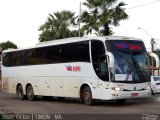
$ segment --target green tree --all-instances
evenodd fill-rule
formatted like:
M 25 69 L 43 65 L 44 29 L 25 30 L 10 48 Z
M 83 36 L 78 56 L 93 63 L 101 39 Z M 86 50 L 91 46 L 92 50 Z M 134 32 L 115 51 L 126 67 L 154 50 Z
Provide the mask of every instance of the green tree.
M 0 43 L 0 47 L 2 47 L 2 50 L 7 50 L 5 49 L 12 48 L 17 49 L 17 45 L 12 42 L 8 41 L 6 42 L 4 42 Z
M 52 40 L 66 38 L 70 37 L 74 37 L 78 36 L 78 31 L 76 30 L 70 30 L 70 27 L 75 27 L 77 25 L 75 21 L 77 17 L 75 17 L 75 13 L 71 12 L 72 11 L 62 10 L 64 11 L 53 13 L 54 14 L 49 14 L 49 16 L 46 22 L 40 26 L 39 31 L 43 31 L 42 32 L 39 37 L 39 41 L 41 41 L 39 42 Z
M 123 8 L 126 4 L 123 2 L 117 3 L 118 0 L 85 0 L 87 1 L 82 4 L 84 5 L 89 9 L 87 12 L 87 10 L 82 13 L 81 20 L 83 24 L 84 22 L 84 26 L 82 27 L 82 31 L 84 31 L 87 33 L 85 34 L 92 33 L 93 30 L 97 32 L 95 33 L 98 35 L 109 35 L 113 34 L 112 29 L 111 31 L 111 26 L 118 26 L 120 21 L 123 20 L 128 19 L 128 15 L 126 13 L 124 8 Z

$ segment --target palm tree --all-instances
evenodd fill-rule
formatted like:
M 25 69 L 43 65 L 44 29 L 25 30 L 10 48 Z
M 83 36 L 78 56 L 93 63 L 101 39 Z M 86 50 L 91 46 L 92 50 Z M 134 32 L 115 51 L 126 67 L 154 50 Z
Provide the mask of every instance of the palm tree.
M 78 17 L 75 17 L 75 13 L 73 13 L 70 11 L 64 10 L 60 12 L 53 13 L 53 15 L 51 14 L 49 14 L 49 16 L 46 22 L 40 26 L 39 31 L 42 31 L 42 33 L 41 33 L 39 38 L 40 42 L 45 41 L 53 40 L 56 39 L 60 39 L 70 37 L 76 37 L 78 34 L 78 30 L 76 33 L 75 30 L 70 30 L 70 27 L 73 27 L 77 25 L 75 22 L 75 19 Z
M 111 25 L 118 26 L 120 21 L 123 20 L 128 19 L 128 15 L 126 13 L 124 8 L 123 8 L 126 4 L 123 2 L 121 2 L 117 4 L 117 0 L 87 0 L 87 1 L 83 3 L 89 10 L 90 11 L 85 11 L 82 13 L 81 20 L 85 25 L 82 27 L 82 31 L 86 31 L 86 34 L 91 33 L 92 33 L 93 30 L 97 32 L 96 34 L 101 35 L 109 35 L 113 34 L 113 33 L 111 29 Z

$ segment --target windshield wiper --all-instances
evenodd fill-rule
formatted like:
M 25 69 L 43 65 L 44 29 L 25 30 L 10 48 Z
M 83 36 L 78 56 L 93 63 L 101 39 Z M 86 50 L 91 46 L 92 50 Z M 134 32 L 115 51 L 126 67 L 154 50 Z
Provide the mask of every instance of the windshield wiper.
M 133 62 L 135 64 L 135 67 L 137 68 L 135 72 L 138 74 L 139 78 L 141 78 L 143 80 L 143 79 L 145 80 L 148 79 L 146 78 L 147 76 L 143 75 L 143 71 L 141 69 L 140 65 L 137 62 L 133 56 Z M 140 71 L 138 72 L 138 71 Z M 139 73 L 140 72 L 140 73 Z
M 124 56 L 124 53 L 117 52 L 116 51 L 117 55 L 121 56 L 121 58 L 123 58 L 128 64 L 129 65 L 127 70 L 126 75 L 127 75 L 124 81 L 128 81 L 130 73 L 129 75 L 129 72 L 130 70 L 132 74 L 132 72 L 134 67 L 133 66 L 132 62 L 128 60 L 125 56 L 126 54 Z M 128 56 L 129 56 L 129 55 L 128 54 Z
M 118 53 L 116 54 L 122 57 L 128 64 L 132 65 L 130 61 L 127 61 L 129 60 L 125 57 L 124 56 L 128 54 L 121 53 L 119 52 L 115 52 Z M 130 55 L 128 55 L 128 56 L 129 56 Z

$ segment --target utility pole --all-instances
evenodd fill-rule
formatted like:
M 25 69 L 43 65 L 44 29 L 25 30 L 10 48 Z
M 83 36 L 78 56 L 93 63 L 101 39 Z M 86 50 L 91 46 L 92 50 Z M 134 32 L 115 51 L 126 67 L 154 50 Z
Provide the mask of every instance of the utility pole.
M 151 43 L 150 41 L 151 47 L 151 51 L 154 52 L 154 46 L 155 42 L 154 38 L 151 38 Z
M 81 3 L 80 1 L 79 12 L 79 37 L 81 37 L 81 31 L 80 30 L 81 28 L 80 23 L 81 25 Z
M 151 43 L 150 41 L 151 47 L 151 52 L 154 52 L 155 39 L 153 38 L 152 37 L 147 31 L 140 27 L 138 29 L 144 30 L 142 31 L 145 32 L 151 39 Z M 151 61 L 152 65 L 151 70 L 152 68 L 152 75 L 154 75 L 154 61 L 153 57 L 151 57 Z
M 151 43 L 150 41 L 151 47 L 151 52 L 154 52 L 154 46 L 155 42 L 154 38 L 151 38 Z M 154 62 L 153 57 L 151 58 L 152 64 L 152 75 L 154 75 Z

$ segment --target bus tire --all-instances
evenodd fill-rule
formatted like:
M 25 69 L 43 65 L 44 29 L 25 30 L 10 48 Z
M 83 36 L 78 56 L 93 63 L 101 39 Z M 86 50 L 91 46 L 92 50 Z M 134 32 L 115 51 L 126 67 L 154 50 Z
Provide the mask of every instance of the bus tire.
M 58 100 L 62 101 L 63 99 L 64 101 L 64 97 L 58 97 Z
M 17 94 L 19 99 L 21 100 L 25 100 L 26 99 L 26 95 L 24 95 L 23 86 L 21 85 L 20 84 L 17 88 Z
M 119 104 L 124 104 L 126 101 L 126 99 L 120 99 L 115 101 Z
M 151 89 L 151 95 L 155 95 L 153 91 L 153 89 Z
M 32 85 L 29 85 L 27 88 L 26 95 L 27 93 L 27 97 L 29 101 L 34 101 L 36 99 L 36 95 L 35 97 Z
M 95 103 L 94 99 L 92 98 L 92 94 L 91 90 L 87 85 L 83 90 L 83 97 L 82 95 L 83 99 L 83 102 L 87 105 L 94 105 Z

